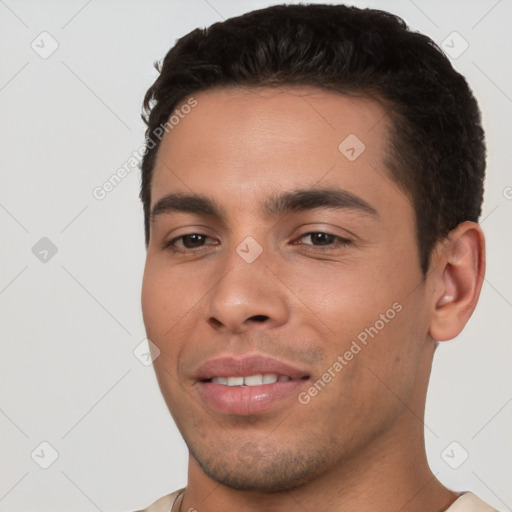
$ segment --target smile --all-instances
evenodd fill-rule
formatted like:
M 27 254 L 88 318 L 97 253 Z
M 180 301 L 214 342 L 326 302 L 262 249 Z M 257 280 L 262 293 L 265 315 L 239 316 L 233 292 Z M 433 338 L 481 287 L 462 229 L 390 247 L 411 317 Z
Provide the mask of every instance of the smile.
M 273 372 L 268 374 L 257 374 L 244 377 L 239 376 L 221 377 L 214 377 L 208 381 L 226 386 L 256 386 L 269 384 L 273 384 L 277 382 L 285 382 L 291 380 L 289 376 L 274 374 Z

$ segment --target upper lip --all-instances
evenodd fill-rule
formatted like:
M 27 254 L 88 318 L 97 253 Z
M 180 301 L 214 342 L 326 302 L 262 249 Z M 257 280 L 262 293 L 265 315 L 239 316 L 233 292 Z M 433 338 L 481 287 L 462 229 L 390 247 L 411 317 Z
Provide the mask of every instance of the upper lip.
M 196 373 L 195 378 L 198 380 L 208 380 L 217 377 L 245 377 L 258 374 L 276 374 L 290 377 L 292 379 L 300 379 L 309 376 L 308 372 L 289 364 L 270 357 L 261 355 L 251 355 L 242 357 L 228 356 L 220 357 L 212 359 L 200 366 Z

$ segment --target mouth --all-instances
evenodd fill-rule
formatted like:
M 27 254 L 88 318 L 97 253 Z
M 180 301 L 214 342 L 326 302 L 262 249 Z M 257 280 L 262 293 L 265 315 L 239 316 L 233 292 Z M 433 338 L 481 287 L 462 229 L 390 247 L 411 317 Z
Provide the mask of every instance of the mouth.
M 209 361 L 199 369 L 196 378 L 201 398 L 209 407 L 219 412 L 226 414 L 247 416 L 258 414 L 280 405 L 282 410 L 283 402 L 288 399 L 293 404 L 289 399 L 297 396 L 301 389 L 311 377 L 308 372 L 278 360 L 258 355 L 241 358 L 229 357 L 219 358 Z
M 277 382 L 286 382 L 292 380 L 292 378 L 286 375 L 280 375 L 273 373 L 269 373 L 265 374 L 257 374 L 244 377 L 242 376 L 216 377 L 202 381 L 205 382 L 211 382 L 222 385 L 231 387 L 238 386 L 257 386 L 273 384 Z M 302 378 L 308 378 L 306 376 Z

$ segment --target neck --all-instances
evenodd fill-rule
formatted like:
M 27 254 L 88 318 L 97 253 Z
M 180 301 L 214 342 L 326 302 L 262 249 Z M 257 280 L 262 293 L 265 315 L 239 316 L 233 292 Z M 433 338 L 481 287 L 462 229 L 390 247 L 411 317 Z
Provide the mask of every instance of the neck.
M 221 510 L 228 512 L 247 512 L 261 510 L 272 512 L 284 512 L 292 509 L 319 510 L 326 512 L 338 512 L 355 509 L 361 512 L 372 512 L 377 509 L 383 512 L 444 512 L 458 496 L 444 487 L 429 470 L 424 444 L 424 413 L 426 393 L 434 349 L 434 343 L 426 344 L 416 383 L 401 412 L 392 426 L 350 459 L 344 459 L 335 469 L 299 487 L 287 492 L 266 493 L 234 490 L 211 480 L 202 470 L 192 456 L 189 462 L 189 481 L 181 505 L 182 511 L 195 510 L 202 512 L 214 512 Z

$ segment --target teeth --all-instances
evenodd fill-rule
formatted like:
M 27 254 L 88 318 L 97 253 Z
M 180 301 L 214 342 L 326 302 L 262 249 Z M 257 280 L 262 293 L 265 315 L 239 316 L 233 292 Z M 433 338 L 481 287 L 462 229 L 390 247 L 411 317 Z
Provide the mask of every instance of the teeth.
M 248 376 L 243 379 L 246 386 L 250 386 L 261 385 L 263 384 L 263 375 L 259 374 L 251 376 Z
M 244 381 L 244 378 L 242 377 L 228 377 L 227 381 L 227 385 L 230 386 L 239 386 L 243 385 Z
M 241 377 L 216 377 L 211 379 L 211 382 L 224 385 L 231 386 L 255 386 L 265 384 L 272 384 L 276 382 L 282 382 L 291 380 L 290 377 L 276 374 L 256 374 L 251 376 Z

